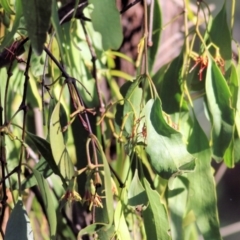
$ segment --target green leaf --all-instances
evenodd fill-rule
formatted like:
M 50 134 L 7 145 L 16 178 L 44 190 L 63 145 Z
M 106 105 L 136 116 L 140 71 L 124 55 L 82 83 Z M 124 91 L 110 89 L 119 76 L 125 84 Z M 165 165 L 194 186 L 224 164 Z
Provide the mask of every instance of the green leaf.
M 15 13 L 12 9 L 10 5 L 9 0 L 0 0 L 1 7 L 5 10 L 5 12 L 11 15 L 15 15 Z
M 147 239 L 166 240 L 171 239 L 169 234 L 170 228 L 169 226 L 167 212 L 164 206 L 160 201 L 160 196 L 157 192 L 157 191 L 151 189 L 150 185 L 146 179 L 143 180 L 147 196 L 148 196 L 149 204 L 147 208 L 142 213 L 144 221 L 146 234 L 147 235 Z
M 107 224 L 101 223 L 94 223 L 82 229 L 81 230 L 78 234 L 78 239 L 82 239 L 80 237 L 84 236 L 82 235 L 87 235 L 87 234 L 89 235 L 94 233 L 107 226 Z
M 161 33 L 162 23 L 162 17 L 159 1 L 153 1 L 154 6 L 153 19 L 153 28 L 152 41 L 153 45 L 149 48 L 149 67 L 150 73 L 152 69 L 156 60 L 156 56 L 158 52 L 158 48 L 159 46 Z
M 210 42 L 212 42 L 219 48 L 221 56 L 225 61 L 225 70 L 227 71 L 230 66 L 231 66 L 232 52 L 232 37 L 228 26 L 226 8 L 226 1 L 225 1 L 222 8 L 218 14 L 213 19 L 211 24 L 210 22 L 210 29 L 208 33 L 210 36 Z M 212 50 L 213 55 L 215 55 L 215 49 L 212 48 L 213 52 Z
M 129 187 L 128 196 L 128 205 L 133 206 L 142 205 L 146 205 L 148 200 L 147 197 L 144 187 L 143 187 L 141 182 L 138 176 L 138 171 L 136 168 L 134 176 L 131 183 Z
M 21 1 L 16 1 L 16 13 L 13 24 L 11 31 L 7 34 L 5 34 L 3 41 L 1 43 L 0 49 L 2 50 L 9 45 L 13 38 L 15 33 L 16 33 L 17 30 L 20 22 L 20 18 L 22 17 L 22 6 Z
M 183 62 L 183 57 L 181 53 L 177 58 L 174 59 L 165 73 L 164 77 L 163 77 L 161 89 L 159 94 L 161 97 L 162 103 L 162 107 L 165 112 L 169 114 L 172 114 L 176 112 L 179 112 L 181 109 L 185 111 L 188 110 L 188 106 L 185 100 L 183 98 L 182 104 L 181 101 L 182 95 L 180 73 L 181 75 L 181 70 Z
M 234 123 L 234 111 L 231 105 L 231 94 L 228 86 L 221 72 L 215 62 L 209 57 L 209 61 L 207 69 L 206 80 L 205 86 L 206 92 L 207 102 L 211 118 L 212 128 L 212 134 L 211 138 L 214 157 L 218 160 L 223 158 L 224 154 L 230 143 L 233 137 Z
M 41 55 L 41 54 L 43 50 L 46 39 L 47 32 L 49 28 L 50 24 L 51 10 L 52 4 L 52 0 L 37 0 L 33 1 L 25 0 L 21 0 L 22 4 L 24 19 L 25 17 L 27 31 L 32 45 L 33 50 L 35 51 L 37 55 Z
M 216 188 L 215 185 L 213 175 L 211 168 L 211 151 L 208 145 L 208 140 L 206 136 L 200 126 L 196 119 L 194 123 L 192 134 L 190 135 L 188 148 L 189 152 L 193 154 L 196 158 L 196 167 L 194 173 L 189 173 L 185 176 L 189 179 L 189 196 L 191 196 L 190 201 L 190 207 L 194 212 L 196 219 L 197 224 L 204 238 L 204 239 L 208 239 L 217 240 L 222 239 L 220 235 L 219 226 L 219 222 L 217 210 Z
M 5 236 L 5 239 L 10 240 L 14 240 L 18 239 L 25 240 L 29 240 L 34 239 L 33 235 L 33 231 L 31 226 L 29 217 L 28 216 L 24 206 L 22 200 L 19 198 L 15 206 L 14 207 L 7 224 Z
M 183 218 L 185 214 L 186 210 L 187 203 L 188 197 L 188 181 L 185 177 L 181 176 L 177 176 L 174 180 L 172 186 L 172 190 L 168 190 L 168 205 L 170 210 L 171 228 L 171 234 L 172 238 L 176 240 L 179 239 L 184 239 L 183 236 Z M 178 190 L 179 194 L 175 194 Z M 182 191 L 180 193 L 179 190 L 180 190 Z
M 59 166 L 61 175 L 66 179 L 70 180 L 74 174 L 74 167 L 67 150 L 64 142 L 64 138 L 62 133 L 62 129 L 60 121 L 60 116 L 61 104 L 62 103 L 58 102 L 55 107 L 52 113 L 52 115 L 50 121 L 50 144 L 53 156 L 55 163 Z
M 53 157 L 53 156 L 50 144 L 46 140 L 35 135 L 29 132 L 27 132 L 28 135 L 35 145 L 39 151 L 46 161 L 45 163 L 42 159 L 35 167 L 37 169 L 38 166 L 46 166 L 43 168 L 47 169 L 50 167 L 53 172 L 60 177 L 62 181 L 66 188 L 66 182 L 61 173 Z M 45 171 L 43 172 L 38 169 L 45 177 Z M 43 169 L 42 167 L 41 169 Z
M 123 205 L 121 201 L 118 201 L 114 214 L 114 218 L 115 232 L 117 233 L 118 239 L 131 240 L 131 238 L 124 214 L 124 212 Z
M 115 1 L 109 0 L 92 0 L 88 1 L 94 5 L 94 9 L 92 13 L 92 22 L 95 30 L 101 33 L 103 49 L 105 50 L 112 49 L 118 49 L 120 46 L 122 42 L 123 38 L 122 29 L 120 21 L 120 15 L 116 6 L 116 5 Z
M 57 227 L 57 223 L 56 212 L 54 206 L 53 200 L 52 198 L 52 194 L 49 188 L 49 186 L 41 173 L 34 169 L 33 168 L 33 173 L 37 181 L 40 191 L 41 192 L 45 208 L 47 215 L 49 225 L 50 233 L 51 238 L 55 238 L 56 231 Z
M 152 166 L 161 177 L 168 179 L 174 174 L 176 174 L 182 171 L 189 171 L 193 170 L 194 163 L 189 165 L 190 166 L 184 167 L 188 163 L 194 162 L 194 157 L 187 151 L 186 146 L 183 142 L 181 133 L 178 132 L 167 124 L 164 118 L 161 106 L 161 103 L 159 99 L 154 100 L 149 100 L 145 108 L 145 112 L 147 132 L 147 144 L 146 151 L 150 158 L 150 162 Z M 181 166 L 183 169 L 181 170 Z

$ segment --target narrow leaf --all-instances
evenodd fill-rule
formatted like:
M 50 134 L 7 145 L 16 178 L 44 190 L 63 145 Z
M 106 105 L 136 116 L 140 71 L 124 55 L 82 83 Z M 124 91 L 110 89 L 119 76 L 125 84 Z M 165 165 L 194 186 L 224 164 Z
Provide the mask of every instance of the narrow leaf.
M 49 186 L 41 173 L 34 169 L 33 168 L 33 173 L 37 181 L 40 191 L 41 192 L 45 208 L 47 215 L 50 230 L 50 234 L 51 238 L 54 238 L 56 233 L 57 225 L 56 211 L 55 210 L 51 192 L 49 188 Z
M 222 159 L 226 150 L 231 142 L 233 136 L 234 124 L 234 111 L 231 105 L 231 94 L 228 86 L 220 70 L 214 61 L 212 61 L 209 56 L 209 61 L 207 70 L 205 87 L 208 106 L 210 112 L 212 127 L 212 136 L 211 140 L 212 142 L 213 154 L 216 159 Z
M 33 49 L 36 53 L 36 54 L 41 55 L 46 39 L 46 35 L 50 25 L 51 10 L 52 4 L 52 0 L 37 0 L 33 1 L 25 0 L 21 0 L 22 4 L 24 19 L 25 17 L 27 31 L 29 35 Z
M 25 240 L 32 240 L 34 239 L 33 235 L 33 231 L 31 226 L 30 221 L 22 201 L 21 199 L 18 199 L 18 201 L 13 210 L 8 221 L 6 229 L 5 238 L 5 239 L 10 240 L 14 240 L 18 239 Z
M 144 223 L 146 227 L 145 229 L 147 237 L 147 239 L 155 239 L 162 240 L 162 239 L 166 240 L 171 239 L 169 234 L 170 229 L 169 227 L 168 218 L 166 210 L 164 206 L 160 201 L 160 196 L 157 192 L 157 191 L 151 189 L 149 182 L 145 179 L 143 181 L 148 198 L 149 202 L 147 209 L 143 211 L 143 215 Z

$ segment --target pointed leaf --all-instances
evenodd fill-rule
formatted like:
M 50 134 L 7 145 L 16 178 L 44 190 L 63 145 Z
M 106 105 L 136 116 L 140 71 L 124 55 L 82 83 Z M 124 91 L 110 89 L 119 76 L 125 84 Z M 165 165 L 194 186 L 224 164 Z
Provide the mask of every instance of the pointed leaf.
M 131 183 L 129 187 L 128 196 L 128 203 L 130 206 L 145 205 L 147 204 L 147 196 L 144 187 L 143 187 L 141 182 L 138 176 L 138 171 L 136 168 L 134 176 Z
M 51 12 L 52 0 L 37 0 L 33 1 L 25 0 L 21 0 L 22 4 L 24 19 L 25 17 L 27 31 L 34 51 L 39 55 L 42 53 L 48 29 L 49 29 L 50 23 Z
M 14 207 L 7 224 L 5 236 L 5 239 L 10 240 L 14 240 L 18 239 L 25 240 L 32 240 L 34 239 L 33 235 L 33 231 L 31 226 L 29 217 L 28 216 L 22 201 L 21 199 L 18 199 L 18 201 Z
M 191 171 L 193 164 L 188 165 L 185 169 L 186 164 L 194 161 L 194 157 L 187 151 L 186 146 L 183 142 L 181 133 L 178 132 L 167 124 L 163 116 L 163 113 L 161 107 L 161 103 L 159 99 L 154 100 L 149 100 L 145 108 L 146 114 L 147 140 L 147 144 L 146 151 L 150 158 L 150 162 L 152 166 L 157 172 L 161 177 L 169 179 L 173 174 L 180 172 L 180 168 L 183 167 L 183 171 Z
M 95 30 L 101 33 L 103 49 L 105 50 L 112 49 L 118 49 L 120 46 L 122 42 L 123 38 L 122 29 L 120 21 L 120 15 L 117 9 L 115 1 L 109 0 L 92 0 L 88 1 L 94 5 L 94 9 L 92 15 L 92 19 L 93 25 Z
M 210 112 L 212 127 L 212 142 L 213 154 L 216 159 L 222 159 L 226 150 L 231 142 L 233 136 L 234 122 L 234 111 L 231 106 L 231 94 L 226 82 L 220 70 L 214 61 L 212 61 L 209 56 L 209 61 L 207 69 L 205 88 L 206 88 L 206 94 L 208 106 Z
M 13 24 L 12 28 L 10 32 L 11 33 L 5 34 L 3 41 L 1 43 L 0 49 L 2 50 L 9 45 L 14 36 L 14 35 L 16 32 L 18 28 L 20 21 L 21 16 L 22 18 L 22 6 L 21 1 L 17 1 L 15 2 L 16 6 L 16 13 Z
M 182 94 L 180 78 L 181 70 L 183 62 L 183 57 L 181 53 L 179 56 L 172 61 L 163 78 L 161 89 L 159 94 L 161 97 L 162 103 L 162 107 L 165 112 L 169 114 L 172 114 L 176 112 L 179 112 L 182 107 L 183 110 L 187 110 L 188 108 L 187 104 L 185 100 L 182 101 L 182 106 L 181 103 Z
M 220 235 L 219 226 L 219 222 L 217 210 L 216 189 L 212 172 L 211 167 L 211 151 L 208 146 L 208 140 L 206 136 L 198 123 L 195 119 L 194 124 L 193 131 L 189 139 L 189 144 L 188 148 L 189 152 L 193 154 L 196 158 L 196 168 L 194 173 L 189 173 L 185 176 L 189 179 L 189 196 L 191 196 L 190 201 L 190 207 L 194 212 L 196 219 L 197 224 L 204 238 L 205 239 L 209 239 L 218 240 L 222 239 Z
M 51 238 L 54 238 L 56 233 L 57 225 L 56 211 L 55 210 L 51 192 L 49 188 L 49 186 L 41 173 L 34 169 L 33 168 L 33 173 L 37 181 L 40 191 L 41 192 L 45 208 L 47 215 L 49 225 L 50 233 Z
M 149 182 L 145 179 L 143 181 L 148 198 L 149 202 L 147 209 L 142 212 L 145 226 L 146 226 L 145 231 L 146 231 L 147 239 L 157 239 L 161 240 L 162 239 L 166 240 L 171 239 L 169 233 L 170 228 L 169 226 L 167 212 L 164 205 L 160 202 L 160 196 L 157 192 L 157 191 L 151 189 Z

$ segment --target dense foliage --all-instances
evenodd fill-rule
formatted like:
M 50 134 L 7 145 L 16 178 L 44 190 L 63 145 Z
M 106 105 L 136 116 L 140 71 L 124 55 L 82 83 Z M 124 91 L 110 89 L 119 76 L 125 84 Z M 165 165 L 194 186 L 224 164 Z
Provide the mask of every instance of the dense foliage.
M 239 148 L 240 124 L 240 65 L 237 53 L 232 50 L 235 4 L 233 0 L 231 23 L 227 19 L 226 3 L 214 17 L 206 1 L 183 1 L 185 10 L 182 14 L 184 21 L 184 43 L 180 55 L 156 72 L 154 68 L 162 30 L 161 9 L 157 0 L 148 5 L 147 1 L 135 1 L 119 10 L 113 0 L 95 0 L 70 2 L 51 0 L 22 1 L 1 0 L 0 92 L 0 125 L 1 203 L 0 228 L 2 239 L 81 239 L 88 236 L 94 239 L 180 239 L 191 240 L 198 239 L 199 233 L 206 240 L 221 239 L 217 207 L 216 190 L 211 161 L 223 162 L 228 168 L 233 168 L 240 158 Z M 144 10 L 142 26 L 142 37 L 138 43 L 138 59 L 132 59 L 119 50 L 124 37 L 121 22 L 121 14 L 136 6 L 141 3 Z M 210 131 L 199 119 L 198 113 L 194 107 L 196 100 L 201 100 Z M 132 76 L 123 71 L 116 60 L 123 59 L 136 68 L 136 75 Z M 119 88 L 118 78 L 124 79 L 125 83 Z M 195 13 L 191 6 L 197 7 Z

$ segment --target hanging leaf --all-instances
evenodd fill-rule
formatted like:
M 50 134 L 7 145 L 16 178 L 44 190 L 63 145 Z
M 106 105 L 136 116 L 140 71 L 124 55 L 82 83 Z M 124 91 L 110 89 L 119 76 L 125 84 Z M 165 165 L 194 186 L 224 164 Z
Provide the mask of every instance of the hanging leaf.
M 189 143 L 188 148 L 189 152 L 193 154 L 196 159 L 196 167 L 194 173 L 190 173 L 186 175 L 189 181 L 189 196 L 191 196 L 190 207 L 194 212 L 196 219 L 197 224 L 205 240 L 206 239 L 222 240 L 219 229 L 219 222 L 217 210 L 216 189 L 214 181 L 213 174 L 211 168 L 211 151 L 209 147 L 208 140 L 196 119 L 194 119 L 194 124 L 192 133 L 189 139 Z
M 1 51 L 10 44 L 18 28 L 20 21 L 21 16 L 22 18 L 22 6 L 21 1 L 16 1 L 16 13 L 15 17 L 11 31 L 7 34 L 4 35 L 4 38 L 2 42 L 1 43 L 0 49 Z
M 74 167 L 67 150 L 64 141 L 64 139 L 62 131 L 62 127 L 60 121 L 60 113 L 61 105 L 60 100 L 56 105 L 52 113 L 52 115 L 50 121 L 50 144 L 52 152 L 55 162 L 59 168 L 60 172 L 64 179 L 69 180 L 73 177 L 74 173 Z
M 115 231 L 118 237 L 118 239 L 130 240 L 132 239 L 129 232 L 128 226 L 125 219 L 123 205 L 121 201 L 120 200 L 117 204 L 116 208 L 114 212 L 114 221 Z
M 24 206 L 21 198 L 19 198 L 15 206 L 14 207 L 7 224 L 5 236 L 5 239 L 10 240 L 14 240 L 18 239 L 25 240 L 32 240 L 34 239 L 33 232 L 30 222 L 30 220 L 28 216 Z
M 138 176 L 138 171 L 136 168 L 134 176 L 131 183 L 129 187 L 128 194 L 128 204 L 131 206 L 143 205 L 147 205 L 147 196 L 144 187 L 143 187 L 141 182 Z
M 120 21 L 120 15 L 117 9 L 115 1 L 109 0 L 92 0 L 88 1 L 94 5 L 94 9 L 92 13 L 92 22 L 95 30 L 101 33 L 103 49 L 105 50 L 112 49 L 118 49 L 120 46 L 122 42 L 123 38 L 122 29 Z
M 146 117 L 147 139 L 147 144 L 146 151 L 150 158 L 150 162 L 152 166 L 161 177 L 169 179 L 172 175 L 182 171 L 192 171 L 194 168 L 194 157 L 187 151 L 186 146 L 183 142 L 181 133 L 178 132 L 167 124 L 164 118 L 161 106 L 161 103 L 159 99 L 154 100 L 149 100 L 145 107 Z M 193 162 L 189 166 L 185 164 Z
M 153 18 L 153 22 L 152 43 L 154 45 L 150 46 L 148 53 L 149 52 L 149 67 L 150 73 L 152 69 L 156 60 L 156 57 L 158 52 L 160 40 L 162 24 L 162 17 L 159 1 L 153 1 L 152 4 L 154 4 Z
M 15 13 L 11 7 L 9 1 L 10 0 L 0 0 L 1 7 L 3 8 L 5 12 L 11 15 L 15 15 Z
M 52 0 L 37 0 L 33 1 L 25 0 L 21 0 L 22 4 L 24 19 L 25 17 L 26 26 L 29 37 L 30 38 L 33 50 L 35 51 L 37 55 L 41 55 L 42 52 L 44 47 L 44 43 L 46 42 L 47 31 L 48 31 L 50 24 L 51 10 L 52 4 Z
M 220 70 L 214 61 L 213 62 L 209 56 L 209 61 L 207 69 L 206 80 L 205 86 L 206 92 L 207 102 L 211 118 L 212 128 L 212 134 L 211 138 L 213 151 L 213 154 L 216 160 L 220 159 L 221 160 L 233 137 L 234 123 L 234 111 L 231 105 L 231 94 L 226 82 Z
M 171 233 L 172 239 L 184 239 L 183 236 L 184 229 L 183 226 L 183 219 L 186 212 L 187 203 L 188 195 L 188 185 L 189 185 L 188 181 L 185 177 L 181 176 L 177 176 L 174 180 L 172 186 L 172 190 L 168 190 L 168 204 L 170 212 L 171 226 Z M 178 194 L 174 194 L 177 192 L 178 190 Z
M 185 100 L 182 101 L 182 105 L 181 106 L 181 101 L 182 95 L 180 75 L 183 62 L 183 57 L 181 53 L 179 56 L 172 61 L 169 67 L 166 71 L 163 78 L 161 88 L 159 95 L 161 96 L 162 106 L 163 109 L 166 113 L 171 114 L 176 113 L 174 112 L 179 112 L 181 109 L 185 111 L 188 110 L 188 106 Z
M 44 157 L 45 161 L 43 160 L 40 161 L 35 167 L 38 171 L 39 169 L 37 168 L 38 166 L 42 168 L 40 169 L 49 169 L 50 168 L 54 173 L 60 177 L 62 181 L 64 186 L 66 187 L 66 182 L 61 173 L 53 157 L 53 156 L 49 142 L 48 142 L 42 138 L 39 137 L 29 132 L 27 132 L 28 135 L 35 145 L 40 153 Z M 45 171 L 43 172 L 39 171 L 45 176 L 47 176 Z M 41 167 L 42 166 L 46 166 L 45 167 Z M 49 170 L 48 170 L 49 174 L 50 174 Z
M 170 240 L 170 228 L 169 226 L 167 212 L 164 206 L 160 201 L 160 196 L 157 192 L 157 191 L 151 189 L 149 182 L 145 179 L 143 181 L 147 196 L 148 196 L 149 204 L 147 208 L 142 213 L 144 221 L 146 234 L 147 235 L 147 239 L 159 239 Z
M 226 2 L 225 0 L 222 8 L 218 14 L 213 18 L 211 18 L 210 23 L 210 28 L 207 34 L 211 37 L 210 38 L 209 41 L 213 43 L 219 48 L 221 56 L 225 61 L 225 68 L 226 72 L 231 66 L 232 52 L 232 39 L 228 25 L 226 9 Z M 215 49 L 211 48 L 213 56 L 216 54 Z
M 57 222 L 56 213 L 52 197 L 52 194 L 46 181 L 41 173 L 34 169 L 33 168 L 33 173 L 35 177 L 38 184 L 38 186 L 42 195 L 43 200 L 45 208 L 47 215 L 49 226 L 51 239 L 55 239 L 55 237 L 57 226 Z

